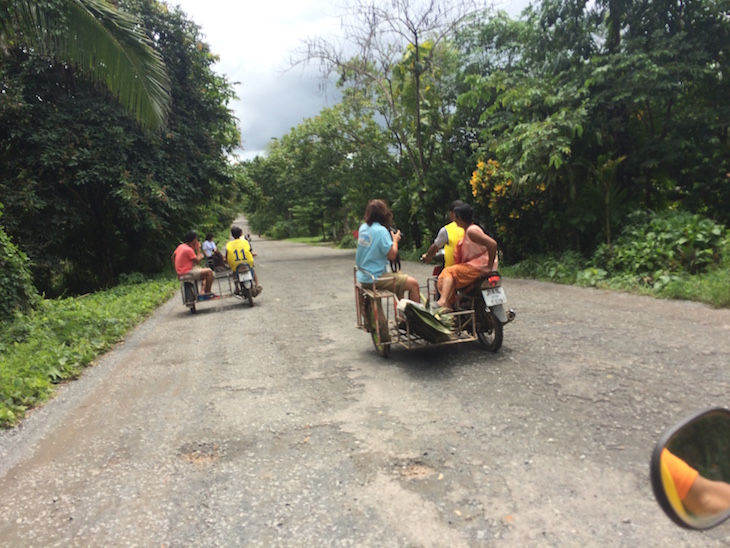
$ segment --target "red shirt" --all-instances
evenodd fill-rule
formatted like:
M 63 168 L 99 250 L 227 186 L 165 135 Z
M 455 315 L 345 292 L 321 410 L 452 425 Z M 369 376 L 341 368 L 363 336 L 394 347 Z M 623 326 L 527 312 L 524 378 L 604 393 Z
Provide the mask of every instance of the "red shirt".
M 179 276 L 185 274 L 191 270 L 197 261 L 197 256 L 194 250 L 186 243 L 181 243 L 176 249 L 174 253 L 175 261 L 175 267 L 176 271 Z

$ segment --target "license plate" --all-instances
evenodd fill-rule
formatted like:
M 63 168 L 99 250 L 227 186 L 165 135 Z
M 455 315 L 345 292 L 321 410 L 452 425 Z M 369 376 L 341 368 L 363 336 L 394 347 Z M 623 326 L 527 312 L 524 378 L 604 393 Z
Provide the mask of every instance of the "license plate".
M 250 271 L 245 271 L 247 272 L 241 272 L 238 274 L 238 278 L 240 282 L 250 281 L 253 279 L 252 275 Z
M 493 288 L 483 289 L 482 292 L 483 297 L 486 304 L 489 307 L 505 303 L 507 302 L 506 296 L 502 287 Z

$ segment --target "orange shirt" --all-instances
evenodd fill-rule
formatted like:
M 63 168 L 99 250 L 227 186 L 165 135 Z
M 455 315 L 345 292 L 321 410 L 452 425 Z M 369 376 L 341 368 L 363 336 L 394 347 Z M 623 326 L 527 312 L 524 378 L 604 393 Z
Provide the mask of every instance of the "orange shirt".
M 692 486 L 699 473 L 698 471 L 692 468 L 682 460 L 670 452 L 666 448 L 662 451 L 661 458 L 662 462 L 666 465 L 674 482 L 678 494 L 681 500 L 683 500 Z
M 179 276 L 184 275 L 192 269 L 197 260 L 197 256 L 194 250 L 187 243 L 182 243 L 175 249 L 174 256 L 175 260 L 174 262 L 176 271 Z

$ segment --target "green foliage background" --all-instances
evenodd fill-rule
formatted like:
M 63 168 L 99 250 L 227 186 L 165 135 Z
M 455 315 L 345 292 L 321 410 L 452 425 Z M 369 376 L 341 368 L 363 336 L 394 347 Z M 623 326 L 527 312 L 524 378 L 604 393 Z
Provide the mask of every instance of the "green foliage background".
M 13 318 L 19 313 L 27 312 L 38 303 L 39 298 L 32 282 L 27 256 L 14 244 L 0 225 L 0 317 L 7 320 Z M 0 219 L 2 216 L 2 209 L 0 205 Z
M 305 122 L 271 145 L 268 156 L 243 165 L 257 193 L 246 205 L 256 229 L 278 237 L 322 233 L 338 241 L 358 225 L 368 199 L 379 197 L 389 202 L 407 247 L 423 250 L 444 222 L 448 203 L 457 198 L 472 202 L 481 222 L 497 236 L 506 262 L 515 263 L 537 256 L 561 255 L 571 250 L 588 261 L 596 252 L 606 261 L 634 211 L 676 212 L 682 225 L 684 211 L 726 227 L 730 219 L 730 152 L 728 134 L 730 83 L 727 60 L 730 53 L 730 6 L 725 2 L 706 0 L 678 4 L 667 0 L 633 3 L 545 0 L 533 4 L 515 21 L 503 13 L 488 10 L 463 20 L 441 41 L 437 22 L 418 44 L 403 40 L 400 55 L 391 65 L 359 64 L 357 57 L 339 64 L 342 103 Z M 482 161 L 500 166 L 493 178 L 473 175 Z M 694 247 L 700 261 L 719 261 L 717 253 Z M 434 12 L 431 23 L 444 16 Z
M 141 19 L 150 35 L 158 37 L 155 43 L 167 66 L 172 92 L 172 104 L 165 133 L 142 130 L 124 109 L 72 66 L 57 62 L 49 63 L 46 54 L 18 47 L 0 61 L 0 140 L 0 196 L 5 207 L 4 228 L 14 243 L 28 255 L 35 284 L 44 294 L 81 293 L 113 285 L 121 274 L 133 272 L 158 272 L 168 264 L 170 252 L 190 228 L 226 226 L 240 209 L 241 177 L 226 159 L 240 141 L 236 123 L 228 105 L 234 96 L 230 82 L 212 71 L 216 59 L 200 36 L 200 29 L 179 10 L 151 0 L 127 0 L 120 5 Z
M 178 283 L 169 276 L 153 279 L 137 275 L 110 290 L 98 292 L 83 298 L 48 299 L 42 300 L 37 309 L 26 314 L 16 316 L 13 322 L 4 322 L 0 335 L 0 427 L 11 425 L 24 416 L 26 409 L 42 402 L 52 394 L 54 384 L 77 377 L 96 358 L 121 340 L 130 328 L 136 325 L 170 297 L 178 289 Z

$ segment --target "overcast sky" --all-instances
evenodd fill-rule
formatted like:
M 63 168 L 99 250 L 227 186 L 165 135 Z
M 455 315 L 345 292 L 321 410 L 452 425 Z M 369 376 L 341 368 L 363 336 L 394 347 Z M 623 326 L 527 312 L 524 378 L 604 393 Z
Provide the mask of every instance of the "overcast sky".
M 326 92 L 320 90 L 321 83 L 314 68 L 304 72 L 299 68 L 285 72 L 291 52 L 306 39 L 318 36 L 333 37 L 339 34 L 339 20 L 335 15 L 335 5 L 327 0 L 259 0 L 255 2 L 240 0 L 166 0 L 171 5 L 177 5 L 198 25 L 211 49 L 220 59 L 213 69 L 236 84 L 235 91 L 239 98 L 232 106 L 241 131 L 244 151 L 240 153 L 241 159 L 250 159 L 263 152 L 272 137 L 280 138 L 305 119 L 313 117 L 325 106 L 332 106 L 338 100 L 333 88 Z M 500 5 L 515 17 L 529 0 L 505 1 Z

